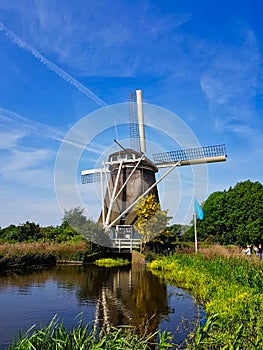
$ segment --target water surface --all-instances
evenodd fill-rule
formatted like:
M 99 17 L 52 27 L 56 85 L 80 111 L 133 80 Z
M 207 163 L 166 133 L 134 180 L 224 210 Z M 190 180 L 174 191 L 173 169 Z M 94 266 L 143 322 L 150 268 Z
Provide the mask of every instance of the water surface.
M 28 273 L 9 273 L 0 277 L 0 350 L 7 349 L 14 337 L 18 335 L 18 330 L 25 331 L 34 324 L 46 326 L 56 314 L 64 323 L 67 328 L 71 328 L 78 323 L 81 316 L 87 322 L 92 323 L 96 322 L 101 327 L 107 328 L 113 325 L 131 324 L 137 327 L 138 331 L 146 326 L 150 333 L 158 329 L 166 329 L 175 335 L 175 342 L 181 343 L 195 324 L 199 308 L 195 304 L 191 295 L 176 287 L 165 283 L 159 278 L 143 268 L 134 267 L 128 268 L 116 268 L 110 269 L 92 265 L 88 266 L 57 266 L 51 269 Z

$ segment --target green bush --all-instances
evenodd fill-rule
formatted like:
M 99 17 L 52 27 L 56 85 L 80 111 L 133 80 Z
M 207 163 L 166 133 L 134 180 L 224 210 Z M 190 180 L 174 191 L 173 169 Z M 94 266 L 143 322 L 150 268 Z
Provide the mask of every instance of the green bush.
M 110 258 L 106 258 L 104 259 L 99 259 L 95 261 L 95 264 L 99 266 L 110 267 L 129 265 L 131 263 L 127 260 L 125 260 L 120 258 L 114 259 Z

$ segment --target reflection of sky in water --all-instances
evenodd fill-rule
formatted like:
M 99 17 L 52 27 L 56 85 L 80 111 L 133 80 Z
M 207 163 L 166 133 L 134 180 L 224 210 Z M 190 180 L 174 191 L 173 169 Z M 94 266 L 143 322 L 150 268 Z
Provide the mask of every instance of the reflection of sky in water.
M 176 334 L 176 339 L 178 343 L 181 343 L 185 338 L 189 331 L 189 329 L 193 329 L 195 322 L 197 322 L 197 306 L 193 304 L 193 299 L 191 295 L 174 286 L 167 285 L 167 291 L 169 310 L 169 314 L 163 318 L 160 324 L 160 328 L 164 330 L 170 331 L 172 335 Z M 182 318 L 178 324 L 178 315 Z M 175 324 L 177 326 L 175 329 Z
M 112 324 L 118 322 L 122 324 L 129 319 L 135 323 L 141 320 L 146 313 L 148 318 L 155 314 L 151 321 L 151 325 L 169 331 L 173 334 L 176 332 L 176 341 L 181 343 L 192 327 L 190 322 L 195 318 L 197 310 L 190 295 L 175 287 L 169 285 L 165 286 L 157 277 L 143 271 L 123 271 L 119 272 L 93 268 L 82 269 L 74 266 L 64 268 L 60 266 L 51 270 L 21 276 L 16 274 L 0 277 L 0 350 L 6 349 L 20 329 L 24 332 L 33 325 L 47 325 L 56 314 L 68 329 L 72 327 L 80 320 L 80 312 L 85 322 L 92 323 L 96 316 L 96 306 L 100 305 L 97 309 L 97 317 L 103 315 L 103 295 L 106 301 Z M 188 320 L 180 322 L 181 318 Z M 96 304 L 99 297 L 100 302 Z
M 89 303 L 85 305 L 81 305 L 75 295 L 75 291 L 73 290 L 58 288 L 56 281 L 50 280 L 41 285 L 34 285 L 29 288 L 14 287 L 0 292 L 1 317 L 0 334 L 0 349 L 4 349 L 9 344 L 13 337 L 18 335 L 18 329 L 25 331 L 34 324 L 38 327 L 41 321 L 42 325 L 47 325 L 56 313 L 62 321 L 63 320 L 66 327 L 71 328 L 78 320 L 77 315 L 83 312 L 83 318 L 86 322 L 90 322 L 94 320 L 95 310 L 96 306 L 94 302 Z

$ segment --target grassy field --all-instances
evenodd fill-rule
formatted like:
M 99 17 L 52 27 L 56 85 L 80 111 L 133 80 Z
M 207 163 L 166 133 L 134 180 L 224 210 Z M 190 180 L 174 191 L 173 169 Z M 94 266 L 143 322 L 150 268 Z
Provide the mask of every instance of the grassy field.
M 214 249 L 214 251 L 207 250 L 205 254 L 177 254 L 167 257 L 158 259 L 148 264 L 148 268 L 168 282 L 173 283 L 191 292 L 197 301 L 204 305 L 207 315 L 207 322 L 203 327 L 199 327 L 191 343 L 189 343 L 189 348 L 194 349 L 263 349 L 263 265 L 255 258 L 250 259 L 242 256 L 237 249 L 237 255 L 224 253 Z

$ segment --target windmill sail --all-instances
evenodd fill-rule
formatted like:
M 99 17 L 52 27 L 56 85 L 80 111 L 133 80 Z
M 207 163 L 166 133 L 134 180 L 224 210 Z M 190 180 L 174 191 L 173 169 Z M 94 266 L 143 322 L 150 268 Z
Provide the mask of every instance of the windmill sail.
M 140 145 L 140 151 L 143 153 L 145 153 L 146 149 L 145 142 L 144 121 L 143 107 L 142 98 L 142 91 L 140 90 L 136 90 L 137 104 L 138 117 L 139 127 Z
M 108 175 L 106 174 L 110 172 L 106 169 L 93 169 L 91 170 L 85 170 L 81 171 L 81 180 L 82 184 L 87 184 L 96 182 L 100 182 L 102 177 L 102 175 L 103 173 L 105 177 L 106 176 Z
M 129 93 L 128 98 L 129 119 L 130 139 L 130 148 L 138 152 L 145 153 L 146 149 L 145 143 L 144 120 L 143 109 L 142 94 L 142 90 L 136 90 Z
M 140 141 L 139 128 L 138 117 L 137 98 L 136 93 L 137 92 L 133 91 L 129 93 L 128 98 L 128 110 L 129 122 L 130 142 L 130 148 L 138 152 L 140 152 Z
M 226 149 L 224 144 L 218 145 L 208 146 L 197 148 L 193 148 L 181 150 L 153 154 L 154 164 L 159 168 L 166 167 L 170 166 L 179 161 L 181 166 L 186 165 L 208 163 L 215 162 L 226 161 Z

